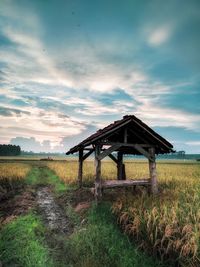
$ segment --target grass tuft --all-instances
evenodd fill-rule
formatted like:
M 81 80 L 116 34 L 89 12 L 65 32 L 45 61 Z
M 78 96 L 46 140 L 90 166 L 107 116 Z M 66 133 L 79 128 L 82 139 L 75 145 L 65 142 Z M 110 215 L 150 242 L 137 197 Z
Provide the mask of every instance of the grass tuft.
M 68 245 L 66 249 L 68 253 L 69 266 L 80 267 L 103 267 L 101 266 L 111 267 L 115 266 L 120 267 L 155 267 L 161 266 L 161 264 L 139 251 L 130 242 L 126 236 L 121 232 L 117 226 L 115 217 L 111 214 L 110 209 L 110 205 L 106 203 L 101 203 L 103 204 L 97 206 L 95 205 L 91 208 L 87 217 L 87 225 L 83 226 L 70 237 Z
M 0 257 L 3 265 L 8 266 L 39 267 L 49 267 L 53 266 L 50 258 L 49 257 L 49 252 L 44 242 L 44 228 L 41 222 L 38 217 L 33 214 L 28 215 L 19 217 L 15 220 L 8 224 L 2 227 L 0 231 Z

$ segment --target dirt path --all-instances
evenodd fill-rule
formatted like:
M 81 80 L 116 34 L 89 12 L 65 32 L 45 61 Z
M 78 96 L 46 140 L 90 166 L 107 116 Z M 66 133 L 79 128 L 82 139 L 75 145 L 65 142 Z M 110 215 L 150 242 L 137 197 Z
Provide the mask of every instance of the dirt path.
M 60 201 L 60 196 L 55 189 L 55 178 L 52 173 L 47 167 L 34 165 L 29 177 L 27 177 L 27 183 L 24 182 L 19 188 L 13 189 L 12 195 L 7 196 L 4 200 L 1 200 L 0 211 L 1 214 L 0 219 L 0 225 L 4 225 L 9 223 L 21 216 L 27 215 L 30 211 L 39 215 L 45 226 L 44 234 L 45 240 L 45 244 L 50 252 L 50 256 L 53 266 L 63 267 L 68 266 L 68 260 L 67 255 L 68 251 L 65 247 L 66 240 L 69 240 L 69 235 L 73 232 L 74 226 L 71 219 L 67 215 L 65 208 L 68 202 L 66 197 L 65 201 Z M 1 260 L 0 262 L 0 267 L 1 267 Z
M 57 204 L 55 199 L 53 196 L 50 186 L 43 186 L 38 188 L 36 192 L 37 196 L 37 203 L 41 214 L 47 226 L 50 230 L 54 230 L 57 232 L 61 232 L 65 233 L 68 232 L 69 227 L 69 223 L 66 217 L 62 208 Z

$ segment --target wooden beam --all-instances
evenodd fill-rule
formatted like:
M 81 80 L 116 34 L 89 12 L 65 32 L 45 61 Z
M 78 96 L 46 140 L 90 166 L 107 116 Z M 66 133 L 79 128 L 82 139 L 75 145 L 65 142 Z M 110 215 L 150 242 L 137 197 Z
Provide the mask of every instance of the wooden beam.
M 140 152 L 140 153 L 146 157 L 150 160 L 154 160 L 152 159 L 151 158 L 151 157 L 148 151 L 145 150 L 142 146 L 143 145 L 137 144 L 121 143 L 111 143 L 114 144 L 108 149 L 101 153 L 103 156 L 104 157 L 105 157 L 104 155 L 108 155 L 106 151 L 110 152 L 108 150 L 110 149 L 111 151 L 110 153 L 114 151 L 115 150 L 116 150 L 120 147 L 124 146 L 127 147 L 131 147 L 135 149 Z M 104 145 L 107 145 L 112 144 L 110 143 L 104 143 Z
M 127 143 L 127 136 L 128 138 L 127 132 L 127 128 L 125 128 L 124 131 L 124 143 Z
M 123 187 L 127 187 L 139 185 L 145 186 L 149 186 L 150 184 L 150 179 L 146 178 L 141 178 L 143 179 L 131 180 L 107 180 L 103 181 L 102 186 L 102 188 L 108 188 Z
M 90 151 L 86 153 L 83 157 L 83 161 L 91 155 L 94 151 L 94 149 L 90 149 L 92 150 L 88 150 Z
M 111 154 L 107 155 L 117 164 L 118 164 L 118 160 L 115 158 L 116 157 Z
M 117 170 L 117 179 L 120 180 L 126 180 L 125 165 L 124 163 L 123 165 L 123 154 L 120 150 L 118 153 L 118 157 Z
M 113 145 L 107 149 L 102 152 L 102 153 L 97 156 L 99 160 L 103 160 L 102 159 L 110 154 L 121 146 L 122 145 L 116 144 Z
M 84 149 L 83 147 L 84 151 L 89 151 L 95 148 L 91 147 L 84 147 Z
M 139 127 L 143 128 L 143 129 L 156 139 L 166 147 L 169 149 L 171 148 L 161 140 L 159 140 L 161 139 L 157 137 L 152 133 L 145 127 L 141 125 L 141 124 L 134 120 L 134 124 L 135 122 L 138 126 L 139 124 Z M 160 137 L 162 138 L 161 135 Z M 168 142 L 167 139 L 166 141 Z
M 78 183 L 80 188 L 82 187 L 82 183 L 83 171 L 83 149 L 80 149 L 79 152 L 79 161 L 78 176 Z
M 158 192 L 157 180 L 156 165 L 155 154 L 155 150 L 154 148 L 150 148 L 149 150 L 149 154 L 150 154 L 152 160 L 149 160 L 149 170 L 150 174 L 151 188 L 151 193 L 153 194 L 157 194 Z
M 150 157 L 152 156 L 144 149 L 139 145 L 137 144 L 133 146 L 135 147 L 134 148 L 146 157 L 150 160 L 154 160 Z
M 126 173 L 125 164 L 123 162 L 122 167 L 122 180 L 126 180 Z
M 117 145 L 128 147 L 133 147 L 133 149 L 135 145 L 138 145 L 145 148 L 150 148 L 155 146 L 152 144 L 138 144 L 134 143 L 136 144 L 131 143 L 127 143 L 115 142 L 101 142 L 98 144 L 105 145 L 109 145 L 111 146 L 116 144 Z
M 95 148 L 95 161 L 96 169 L 95 186 L 95 197 L 96 201 L 100 201 L 98 200 L 102 197 L 101 180 L 101 160 L 99 158 L 100 153 L 101 149 L 101 146 L 100 145 L 96 145 Z
M 122 180 L 122 170 L 123 158 L 123 154 L 120 150 L 117 155 L 118 162 L 117 167 L 117 178 L 118 180 Z
M 147 140 L 142 136 L 138 133 L 134 131 L 130 128 L 129 131 L 138 138 L 142 140 L 145 144 L 148 143 L 150 142 Z
M 122 127 L 126 125 L 130 122 L 131 122 L 132 119 L 131 118 L 127 120 L 123 123 L 122 123 L 109 131 L 102 134 L 101 137 L 97 136 L 94 140 L 93 138 L 92 142 L 98 141 L 96 140 L 101 139 L 106 136 L 107 136 L 112 133 L 115 132 Z M 85 142 L 85 146 L 90 143 L 90 141 L 86 143 Z

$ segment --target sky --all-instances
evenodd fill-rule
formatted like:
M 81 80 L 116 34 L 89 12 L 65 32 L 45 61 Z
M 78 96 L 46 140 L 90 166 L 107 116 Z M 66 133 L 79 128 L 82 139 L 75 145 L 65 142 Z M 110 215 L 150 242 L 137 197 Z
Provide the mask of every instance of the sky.
M 33 0 L 0 0 L 0 143 L 9 143 L 19 145 L 25 151 L 64 152 L 94 132 L 127 114 L 136 116 L 151 127 L 174 145 L 174 150 L 184 150 L 188 153 L 200 153 L 200 1 L 196 0 L 185 1 L 137 0 Z

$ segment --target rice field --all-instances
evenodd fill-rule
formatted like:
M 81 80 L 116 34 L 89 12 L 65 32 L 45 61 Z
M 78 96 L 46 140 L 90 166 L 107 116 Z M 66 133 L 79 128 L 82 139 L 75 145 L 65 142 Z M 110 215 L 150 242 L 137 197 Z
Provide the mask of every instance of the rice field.
M 169 164 L 158 164 L 158 170 L 160 194 L 156 197 L 148 196 L 144 190 L 142 193 L 128 193 L 120 195 L 117 200 L 113 203 L 113 212 L 117 215 L 119 223 L 124 231 L 137 242 L 140 247 L 152 253 L 165 261 L 169 260 L 177 262 L 183 266 L 200 266 L 200 183 L 200 165 Z
M 162 162 L 158 162 L 157 167 L 159 187 L 159 196 L 148 196 L 146 189 L 139 187 L 135 190 L 119 190 L 119 194 L 113 198 L 112 205 L 112 211 L 116 216 L 119 224 L 123 231 L 142 249 L 156 256 L 165 262 L 169 262 L 169 266 L 173 266 L 172 261 L 177 266 L 192 267 L 196 267 L 200 266 L 200 173 L 200 164 L 180 162 L 172 163 Z M 72 161 L 59 161 L 45 162 L 45 165 L 56 173 L 65 184 L 74 184 L 77 182 L 78 162 Z M 20 163 L 0 163 L 0 185 L 4 180 L 15 181 L 24 180 L 31 168 L 30 164 Z M 136 161 L 134 162 L 129 161 L 125 162 L 127 179 L 137 179 L 149 176 L 148 164 L 142 161 Z M 90 185 L 94 182 L 95 168 L 93 161 L 84 161 L 83 180 L 84 185 Z M 102 161 L 102 175 L 103 179 L 116 179 L 116 165 L 111 161 Z
M 191 178 L 199 177 L 200 164 L 182 163 L 179 162 L 175 164 L 169 163 L 163 163 L 157 163 L 157 169 L 158 177 L 161 184 L 167 184 L 164 182 L 171 183 L 175 180 L 180 179 L 184 182 L 186 178 L 187 182 Z M 62 162 L 56 161 L 54 162 L 48 162 L 47 166 L 55 172 L 65 183 L 72 183 L 76 182 L 77 175 L 78 171 L 78 165 L 77 161 L 70 161 Z M 147 177 L 149 176 L 149 171 L 147 162 L 141 161 L 136 161 L 134 162 L 130 161 L 125 162 L 126 168 L 126 173 L 127 179 L 137 179 Z M 116 179 L 117 174 L 116 165 L 111 161 L 102 161 L 102 172 L 101 170 L 102 179 Z M 93 161 L 85 161 L 83 165 L 83 182 L 93 182 L 95 173 L 95 166 Z
M 176 163 L 177 164 L 158 163 L 157 168 L 160 194 L 155 197 L 148 195 L 145 189 L 139 189 L 134 192 L 129 190 L 121 190 L 118 198 L 113 201 L 112 210 L 117 217 L 123 231 L 127 234 L 137 243 L 139 247 L 146 251 L 157 256 L 164 261 L 176 262 L 182 266 L 196 266 L 200 266 L 200 172 L 200 165 L 196 164 Z M 50 162 L 47 166 L 55 171 L 58 176 L 66 183 L 75 183 L 77 175 L 78 167 L 77 162 Z M 148 165 L 144 162 L 126 162 L 126 168 L 127 178 L 137 178 L 148 177 Z M 116 179 L 116 167 L 114 163 L 108 161 L 102 163 L 102 175 L 103 179 Z M 94 180 L 94 163 L 87 160 L 84 164 L 84 169 L 83 182 L 91 184 Z
M 77 161 L 68 161 L 64 162 L 51 162 L 47 163 L 47 166 L 51 169 L 66 183 L 74 183 L 78 180 L 76 180 L 78 172 L 78 165 Z M 134 164 L 131 162 L 126 162 L 126 172 L 127 178 L 137 179 L 139 178 L 143 178 L 148 176 L 148 165 L 145 163 L 141 162 Z M 102 165 L 101 174 L 103 179 L 116 179 L 117 175 L 116 164 L 111 161 L 102 161 Z M 83 165 L 83 183 L 88 184 L 88 183 L 92 183 L 94 182 L 95 170 L 95 166 L 93 161 L 85 161 Z
M 13 180 L 17 180 L 24 179 L 27 175 L 31 168 L 28 164 L 18 163 L 0 163 L 0 180 L 5 179 Z
M 24 182 L 26 177 L 28 173 L 31 169 L 31 166 L 27 164 L 19 163 L 0 163 L 0 201 L 3 194 L 4 195 L 8 192 L 16 187 L 17 187 L 23 182 Z
M 48 162 L 47 165 L 50 169 L 54 171 L 66 184 L 77 183 L 78 165 L 77 161 L 67 161 L 65 162 Z M 95 170 L 95 166 L 93 161 L 85 161 L 83 165 L 83 183 L 85 184 L 92 183 L 94 180 Z M 116 177 L 116 169 L 115 165 L 111 162 L 103 162 L 102 167 L 102 177 L 104 177 L 104 179 L 115 179 Z

